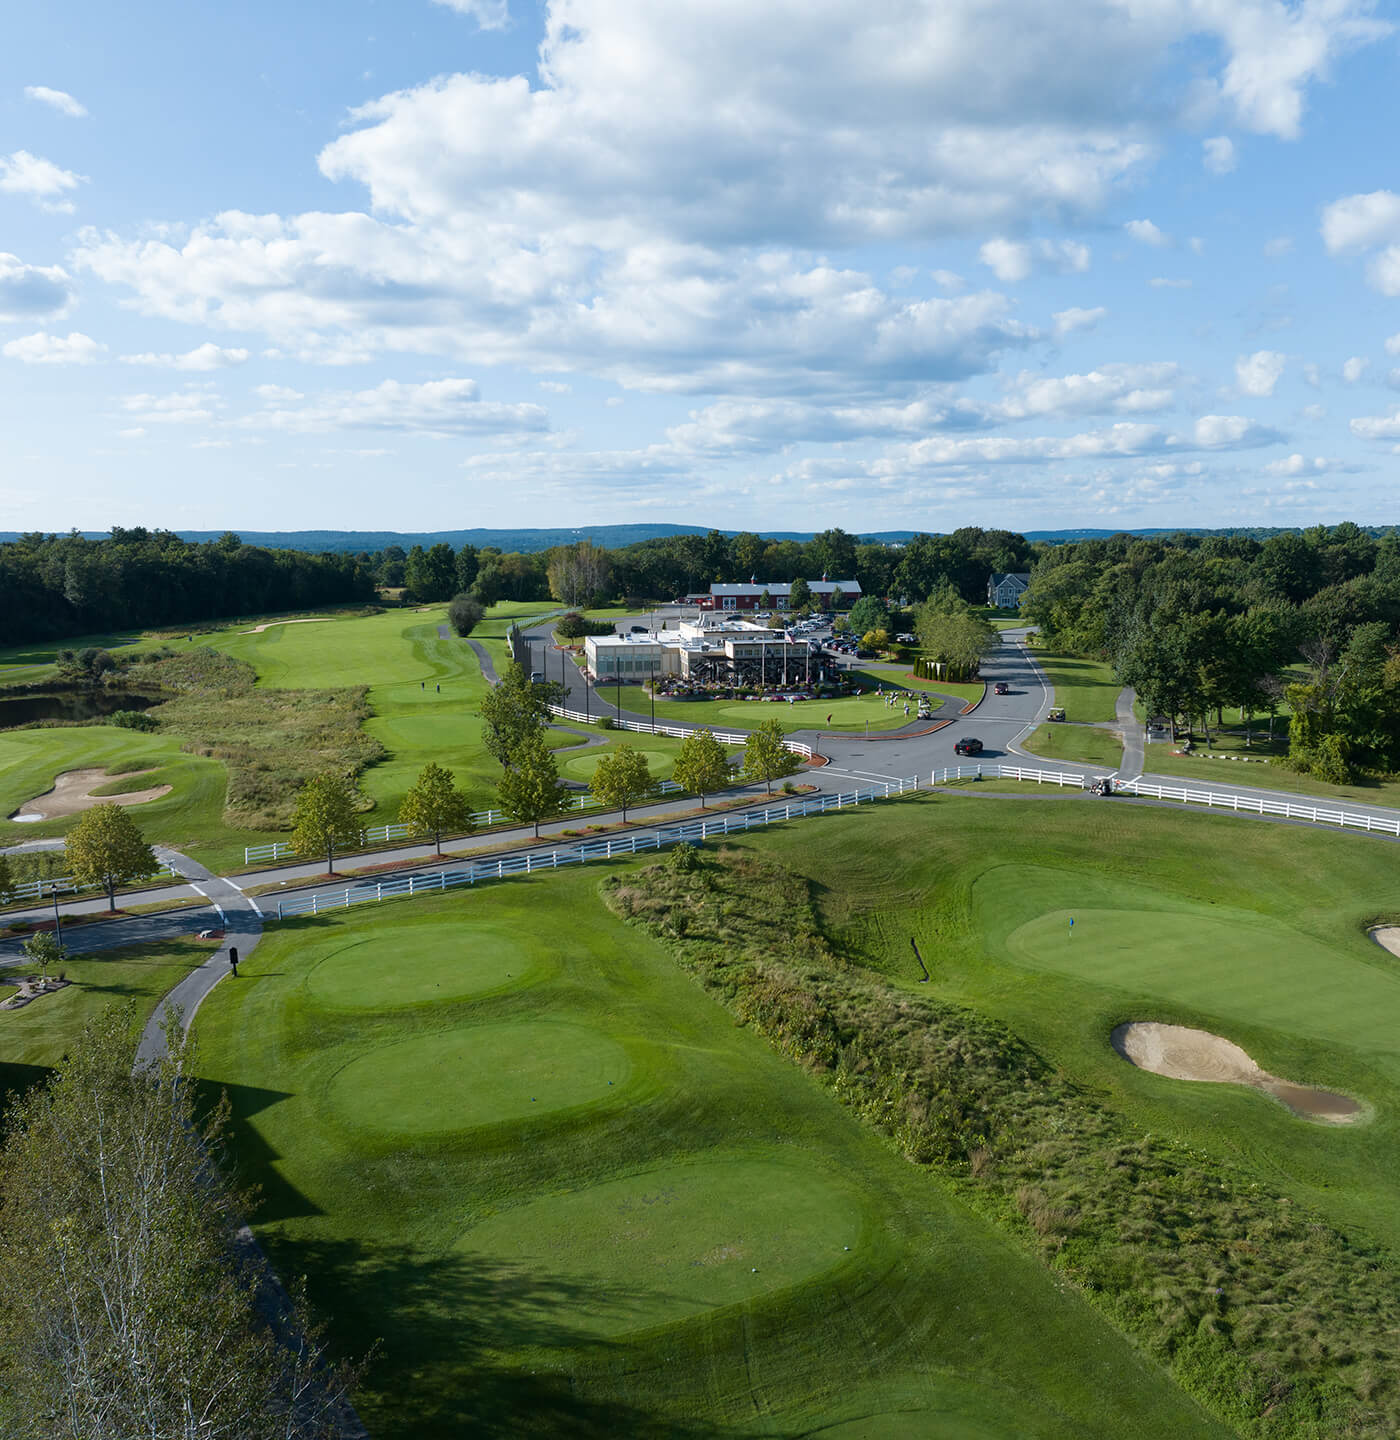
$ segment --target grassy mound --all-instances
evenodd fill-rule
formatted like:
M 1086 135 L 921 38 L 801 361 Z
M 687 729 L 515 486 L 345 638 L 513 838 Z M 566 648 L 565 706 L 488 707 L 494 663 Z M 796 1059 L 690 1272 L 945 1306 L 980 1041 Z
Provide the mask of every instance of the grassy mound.
M 309 949 L 326 952 L 310 971 L 306 985 L 317 1004 L 333 1009 L 382 1011 L 400 1007 L 455 1001 L 516 988 L 546 973 L 540 964 L 523 959 L 517 936 L 485 926 L 474 927 L 469 939 L 456 939 L 441 931 L 426 932 L 419 926 L 396 926 L 366 938 Z
M 363 1129 L 399 1136 L 421 1136 L 519 1120 L 620 1095 L 632 1069 L 625 1050 L 607 1037 L 579 1026 L 548 1022 L 472 1026 L 416 1036 L 371 1050 L 350 1061 L 336 1075 L 326 1101 L 347 1122 Z
M 676 1321 L 719 1307 L 752 1300 L 851 1261 L 862 1231 L 862 1210 L 857 1200 L 814 1165 L 735 1154 L 700 1165 L 669 1167 L 604 1183 L 564 1196 L 544 1198 L 470 1228 L 458 1243 L 459 1252 L 480 1262 L 486 1257 L 548 1276 L 552 1284 L 574 1285 L 598 1295 L 600 1303 L 539 1316 L 587 1334 L 608 1336 Z

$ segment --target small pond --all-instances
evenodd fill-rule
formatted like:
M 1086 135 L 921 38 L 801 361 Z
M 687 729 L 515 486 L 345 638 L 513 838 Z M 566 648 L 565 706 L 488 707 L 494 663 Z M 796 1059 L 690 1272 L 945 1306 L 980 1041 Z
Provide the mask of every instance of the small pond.
M 104 717 L 123 710 L 145 710 L 160 703 L 163 697 L 123 692 L 100 690 L 14 696 L 0 699 L 0 730 L 30 725 L 43 720 L 85 721 Z

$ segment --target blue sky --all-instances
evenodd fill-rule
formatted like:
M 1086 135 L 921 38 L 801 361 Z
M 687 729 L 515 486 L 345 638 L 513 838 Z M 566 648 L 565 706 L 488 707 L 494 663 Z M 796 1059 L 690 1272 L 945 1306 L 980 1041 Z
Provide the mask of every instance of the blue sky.
M 1391 155 L 1398 40 L 1395 7 L 1345 0 L 770 0 L 427 0 L 99 5 L 80 1 L 12 15 L 0 67 L 0 528 L 433 528 L 665 520 L 761 529 L 1148 526 L 1400 521 L 1400 196 Z

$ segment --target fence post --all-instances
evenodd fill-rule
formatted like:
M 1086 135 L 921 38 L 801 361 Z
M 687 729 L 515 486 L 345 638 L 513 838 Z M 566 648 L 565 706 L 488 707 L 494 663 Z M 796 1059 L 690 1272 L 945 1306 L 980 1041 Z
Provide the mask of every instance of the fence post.
M 277 903 L 277 914 L 279 921 L 283 919 L 283 910 L 282 903 L 279 899 Z
M 377 882 L 377 901 L 382 902 L 383 898 L 382 881 Z
M 318 896 L 313 892 L 312 899 L 312 911 L 313 915 L 318 914 Z
M 345 892 L 344 902 L 345 908 L 349 908 L 350 904 L 350 889 L 347 885 Z

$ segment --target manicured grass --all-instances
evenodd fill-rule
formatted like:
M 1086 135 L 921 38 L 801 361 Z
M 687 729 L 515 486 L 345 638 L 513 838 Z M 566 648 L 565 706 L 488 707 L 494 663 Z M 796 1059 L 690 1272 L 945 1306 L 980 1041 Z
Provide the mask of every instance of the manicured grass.
M 697 701 L 657 700 L 656 719 L 706 726 L 716 730 L 752 730 L 761 723 L 777 718 L 787 733 L 807 730 L 865 732 L 898 729 L 916 719 L 916 704 L 910 701 L 911 713 L 905 716 L 902 702 L 891 709 L 873 689 L 860 696 L 792 702 L 734 701 L 717 700 Z M 622 706 L 638 714 L 649 715 L 651 710 L 644 692 L 624 685 Z M 609 700 L 616 691 L 604 686 L 600 693 Z
M 1093 722 L 1115 719 L 1116 699 L 1122 688 L 1108 662 L 1064 654 L 1034 646 L 1031 653 L 1055 689 L 1054 704 L 1066 709 L 1068 721 Z
M 1199 754 L 1188 756 L 1171 753 L 1177 746 L 1169 742 L 1155 742 L 1146 747 L 1146 772 L 1218 784 L 1243 785 L 1297 793 L 1304 800 L 1311 798 L 1400 807 L 1400 779 L 1363 780 L 1347 785 L 1332 785 L 1276 764 L 1245 764 L 1238 761 L 1208 759 Z M 1246 751 L 1242 736 L 1226 732 L 1217 736 L 1209 749 L 1218 754 L 1236 755 L 1286 754 L 1286 741 L 1271 748 L 1257 743 Z M 1198 742 L 1198 751 L 1207 749 L 1203 742 Z
M 206 958 L 211 945 L 192 940 L 171 941 L 107 952 L 99 958 L 69 958 L 58 967 L 73 984 L 14 1011 L 0 1011 L 0 1104 L 4 1104 L 5 1092 L 17 1092 L 44 1076 L 77 1042 L 85 1025 L 111 1004 L 128 1002 L 132 1005 L 133 1043 L 161 997 Z M 29 973 L 23 962 L 13 971 L 0 972 L 4 976 Z
M 682 1437 L 840 1433 L 850 1436 L 1223 1437 L 1138 1351 L 934 1177 L 911 1167 L 757 1035 L 737 1028 L 650 937 L 614 918 L 599 901 L 597 871 L 574 871 L 274 928 L 246 963 L 239 984 L 218 987 L 197 1018 L 204 1075 L 231 1094 L 237 1156 L 268 1199 L 255 1228 L 281 1274 L 303 1274 L 338 1343 L 353 1351 L 384 1342 L 357 1401 L 373 1435 L 389 1440 L 460 1436 Z M 381 1010 L 366 1005 L 377 982 L 391 999 Z
M 146 734 L 109 726 L 84 726 L 13 730 L 0 735 L 0 816 L 8 816 L 24 803 L 49 790 L 59 774 L 78 769 L 149 767 L 151 773 L 127 779 L 114 775 L 109 785 L 127 789 L 171 785 L 171 793 L 129 811 L 147 840 L 191 850 L 212 865 L 231 865 L 242 861 L 243 847 L 274 836 L 228 827 L 223 817 L 227 776 L 223 765 L 215 760 L 182 752 L 180 737 L 163 732 Z M 22 825 L 0 818 L 0 845 L 65 834 L 78 817 L 70 816 Z
M 1061 723 L 1048 723 L 1041 726 L 1021 744 L 1025 749 L 1048 759 L 1067 762 L 1074 761 L 1116 767 L 1122 762 L 1122 744 L 1112 733 L 1084 726 Z
M 1400 882 L 1391 845 L 1361 837 L 1110 802 L 1040 799 L 1024 804 L 945 796 L 823 823 L 817 843 L 797 827 L 744 843 L 763 845 L 817 883 L 825 920 L 842 945 L 882 972 L 912 984 L 918 977 L 906 937 L 915 935 L 934 975 L 933 992 L 1005 1021 L 1049 1060 L 1142 1127 L 1279 1187 L 1347 1229 L 1400 1249 L 1400 1058 L 1386 1038 L 1400 1025 L 1400 968 L 1364 934 L 1367 923 L 1400 915 Z M 1303 1123 L 1266 1096 L 1240 1087 L 1173 1082 L 1127 1066 L 1108 1043 L 1114 1024 L 1148 1019 L 1196 1026 L 1227 1036 L 1275 1075 L 1356 1095 L 1373 1111 L 1369 1122 L 1342 1131 Z M 1053 947 L 1046 937 L 1063 922 L 1063 934 Z

